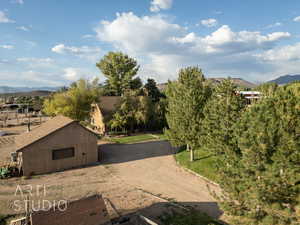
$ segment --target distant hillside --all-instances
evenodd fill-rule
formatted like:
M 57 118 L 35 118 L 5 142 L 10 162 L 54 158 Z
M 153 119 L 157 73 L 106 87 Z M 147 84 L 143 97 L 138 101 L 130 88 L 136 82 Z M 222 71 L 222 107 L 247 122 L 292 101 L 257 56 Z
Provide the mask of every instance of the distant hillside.
M 8 97 L 13 96 L 15 97 L 28 96 L 32 97 L 37 96 L 43 97 L 44 96 L 48 96 L 52 93 L 54 92 L 50 91 L 38 90 L 36 91 L 23 92 L 7 93 L 0 93 L 0 97 Z
M 267 82 L 270 83 L 278 83 L 276 84 L 281 85 L 296 81 L 300 81 L 300 74 L 298 75 L 287 75 L 281 76 L 276 79 L 269 81 Z
M 239 86 L 237 87 L 249 88 L 253 88 L 257 86 L 257 84 L 252 83 L 241 78 L 231 78 L 231 79 L 235 85 Z M 207 79 L 214 81 L 212 82 L 218 83 L 223 82 L 221 81 L 227 78 L 209 78 Z
M 38 88 L 30 87 L 18 87 L 4 86 L 0 86 L 0 94 L 3 93 L 16 93 L 38 91 L 55 91 L 59 89 L 59 87 L 36 87 Z

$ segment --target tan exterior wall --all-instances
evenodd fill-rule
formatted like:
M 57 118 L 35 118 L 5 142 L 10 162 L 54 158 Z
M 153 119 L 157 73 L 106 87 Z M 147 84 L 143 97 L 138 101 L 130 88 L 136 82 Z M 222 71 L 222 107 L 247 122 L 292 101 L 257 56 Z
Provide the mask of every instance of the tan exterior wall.
M 23 149 L 22 154 L 22 163 L 23 175 L 28 176 L 34 174 L 41 174 L 51 172 L 59 171 L 70 168 L 77 167 L 94 163 L 98 161 L 97 137 L 93 134 L 75 122 L 69 125 L 42 139 Z M 55 160 L 52 159 L 52 151 L 56 149 L 70 148 L 71 147 L 75 147 L 75 155 L 74 157 Z
M 92 106 L 93 110 L 91 113 L 91 123 L 94 127 L 95 130 L 101 134 L 104 134 L 105 132 L 105 127 L 104 118 L 97 104 L 93 104 Z

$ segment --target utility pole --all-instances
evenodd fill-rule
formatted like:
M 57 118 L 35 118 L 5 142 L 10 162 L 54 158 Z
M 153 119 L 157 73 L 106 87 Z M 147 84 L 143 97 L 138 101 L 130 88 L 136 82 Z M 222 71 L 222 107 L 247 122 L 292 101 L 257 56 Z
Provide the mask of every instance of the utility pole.
M 27 108 L 26 112 L 28 121 L 27 126 L 27 132 L 30 132 L 30 119 L 29 108 L 29 104 L 27 104 Z

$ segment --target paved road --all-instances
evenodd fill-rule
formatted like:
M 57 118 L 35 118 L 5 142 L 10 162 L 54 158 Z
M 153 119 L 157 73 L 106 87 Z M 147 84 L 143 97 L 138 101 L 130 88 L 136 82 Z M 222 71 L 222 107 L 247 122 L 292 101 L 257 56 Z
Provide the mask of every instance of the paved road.
M 172 149 L 168 142 L 164 141 L 156 141 L 154 142 L 148 142 L 133 144 L 122 145 L 120 144 L 107 144 L 100 147 L 103 159 L 103 163 L 112 167 L 116 171 L 116 175 L 126 183 L 135 187 L 165 198 L 171 199 L 186 205 L 193 206 L 203 211 L 216 218 L 218 218 L 222 215 L 215 201 L 211 196 L 207 187 L 207 182 L 185 171 L 177 165 L 172 154 Z M 211 186 L 212 189 L 217 191 L 217 187 Z

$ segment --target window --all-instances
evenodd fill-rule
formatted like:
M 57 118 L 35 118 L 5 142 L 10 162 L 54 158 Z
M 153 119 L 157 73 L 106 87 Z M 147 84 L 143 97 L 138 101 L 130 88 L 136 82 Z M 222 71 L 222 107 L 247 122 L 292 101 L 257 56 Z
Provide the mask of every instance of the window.
M 74 147 L 70 147 L 72 148 L 68 148 L 53 150 L 52 153 L 52 159 L 55 160 L 61 159 L 74 157 L 75 153 Z

